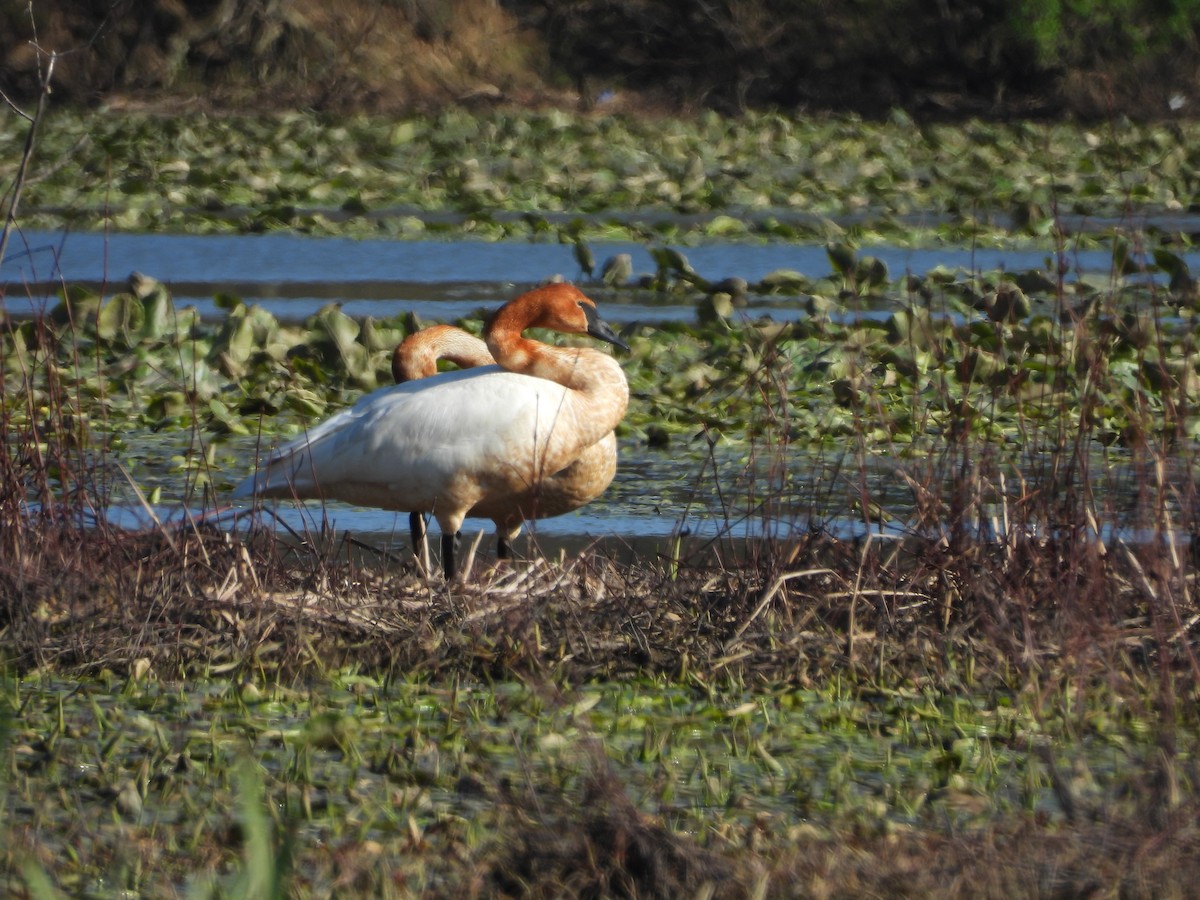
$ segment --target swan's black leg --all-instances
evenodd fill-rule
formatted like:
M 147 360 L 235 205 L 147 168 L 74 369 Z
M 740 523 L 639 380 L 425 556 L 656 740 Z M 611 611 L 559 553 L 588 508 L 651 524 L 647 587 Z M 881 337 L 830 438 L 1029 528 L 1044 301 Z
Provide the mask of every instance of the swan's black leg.
M 509 543 L 504 536 L 498 536 L 497 543 L 497 559 L 508 559 L 511 554 L 511 548 Z
M 445 577 L 448 581 L 454 577 L 456 567 L 455 554 L 459 538 L 459 534 L 443 534 L 441 539 L 442 547 L 443 568 Z
M 426 522 L 423 514 L 419 512 L 410 512 L 409 520 L 411 541 L 414 553 L 420 556 L 420 548 L 426 536 Z

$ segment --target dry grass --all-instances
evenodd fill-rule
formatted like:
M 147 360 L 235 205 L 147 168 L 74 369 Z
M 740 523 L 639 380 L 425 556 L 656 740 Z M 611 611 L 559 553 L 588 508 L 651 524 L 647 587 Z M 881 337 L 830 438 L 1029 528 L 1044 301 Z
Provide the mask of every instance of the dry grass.
M 182 106 L 218 110 L 276 110 L 309 107 L 330 111 L 369 112 L 426 111 L 469 102 L 537 104 L 554 93 L 545 80 L 544 47 L 539 35 L 521 27 L 512 13 L 491 0 L 452 0 L 434 3 L 408 2 L 346 3 L 335 6 L 306 0 L 280 4 L 242 3 L 211 10 L 173 8 L 170 15 L 146 17 L 130 14 L 129 3 L 120 0 L 110 9 L 86 10 L 36 3 L 38 46 L 60 53 L 56 93 L 62 100 L 89 103 L 101 96 L 109 107 L 144 107 L 176 111 Z M 20 40 L 0 40 L 7 67 L 7 90 L 15 96 L 35 96 L 40 82 L 37 51 L 25 38 L 33 36 L 26 16 L 14 14 Z
M 578 680 L 642 675 L 808 685 L 839 671 L 912 683 L 943 684 L 970 659 L 974 679 L 1006 684 L 1050 676 L 1142 695 L 1145 681 L 1172 672 L 1178 689 L 1192 696 L 1196 680 L 1197 607 L 1189 558 L 1151 547 L 1101 549 L 1093 539 L 1027 539 L 951 549 L 939 539 L 848 542 L 814 532 L 740 565 L 716 566 L 701 548 L 674 573 L 668 560 L 621 564 L 597 550 L 554 563 L 539 559 L 487 567 L 477 562 L 472 580 L 452 585 L 420 575 L 415 562 L 344 544 L 322 555 L 262 531 L 245 538 L 202 525 L 134 533 L 26 520 L 10 507 L 0 545 L 0 614 L 7 657 L 18 669 L 47 667 L 78 672 L 148 660 L 159 671 L 185 671 L 232 665 L 297 673 L 316 665 L 335 668 L 350 662 L 438 677 L 459 673 L 494 678 L 533 674 Z
M 324 95 L 315 101 L 323 108 L 410 109 L 439 108 L 448 103 L 471 101 L 530 100 L 539 89 L 535 53 L 538 43 L 535 35 L 522 33 L 511 16 L 497 4 L 459 0 L 433 5 L 417 15 L 411 5 L 381 4 L 335 7 L 310 1 L 297 6 L 308 26 L 328 40 L 327 76 L 316 80 L 324 84 Z
M 1200 869 L 1200 808 L 1191 802 L 1158 827 L 1123 817 L 1088 822 L 1068 829 L 1057 829 L 1031 818 L 962 834 L 904 830 L 875 834 L 843 833 L 824 835 L 817 829 L 798 828 L 784 842 L 763 833 L 756 840 L 772 844 L 771 852 L 755 856 L 750 847 L 705 850 L 622 807 L 617 788 L 584 797 L 583 813 L 563 802 L 541 809 L 534 823 L 513 826 L 506 852 L 480 866 L 471 885 L 476 896 L 637 897 L 911 897 L 948 898 L 1079 897 L 1180 898 L 1190 896 Z

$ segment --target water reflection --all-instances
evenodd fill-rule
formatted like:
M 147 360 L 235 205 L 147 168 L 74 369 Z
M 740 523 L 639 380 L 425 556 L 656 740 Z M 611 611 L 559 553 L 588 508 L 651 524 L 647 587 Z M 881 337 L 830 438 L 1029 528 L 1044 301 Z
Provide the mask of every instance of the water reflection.
M 719 447 L 701 452 L 684 446 L 665 452 L 623 443 L 618 475 L 608 490 L 588 507 L 554 518 L 528 523 L 517 553 L 547 555 L 593 548 L 620 558 L 694 558 L 718 550 L 724 559 L 752 551 L 757 542 L 797 540 L 813 530 L 846 541 L 947 537 L 940 519 L 914 515 L 916 502 L 906 474 L 935 491 L 940 483 L 950 491 L 949 472 L 936 460 L 903 461 L 873 455 L 844 468 L 834 453 L 791 452 L 786 460 L 747 457 L 745 447 Z M 198 523 L 243 533 L 259 526 L 322 546 L 342 546 L 344 536 L 384 553 L 409 554 L 408 514 L 331 502 L 272 502 L 262 505 L 229 505 L 218 482 L 214 500 L 202 507 L 196 498 L 179 498 L 180 475 L 161 472 L 143 478 L 140 485 L 148 492 L 159 486 L 166 500 L 150 506 L 115 486 L 105 510 L 79 513 L 86 525 L 106 524 L 125 529 L 182 528 Z M 1152 520 L 1137 517 L 1136 483 L 1127 466 L 1111 464 L 1102 482 L 1112 510 L 1127 510 L 1087 531 L 1089 539 L 1142 543 L 1168 540 L 1182 551 L 1190 538 L 1185 530 L 1164 536 Z M 978 498 L 966 518 L 968 531 L 980 540 L 1004 540 L 1007 515 L 1018 510 L 1016 495 L 1005 510 L 998 495 Z M 481 535 L 481 553 L 488 559 L 494 553 L 493 524 L 485 519 L 469 519 L 462 530 L 467 542 Z M 248 443 L 224 473 L 231 482 L 253 466 L 253 448 Z M 1013 522 L 1011 528 L 1051 537 L 1055 529 L 1041 523 Z M 865 504 L 874 512 L 869 523 L 860 511 Z

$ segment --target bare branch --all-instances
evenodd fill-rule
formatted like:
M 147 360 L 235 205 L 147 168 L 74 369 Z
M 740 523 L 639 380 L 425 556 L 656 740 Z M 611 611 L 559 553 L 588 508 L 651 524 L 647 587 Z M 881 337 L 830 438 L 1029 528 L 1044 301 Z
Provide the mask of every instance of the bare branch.
M 0 98 L 14 113 L 30 122 L 33 122 L 33 117 L 18 107 L 16 103 L 12 100 L 2 91 L 0 91 Z
M 42 80 L 36 109 L 32 117 L 27 117 L 30 122 L 20 162 L 14 179 L 8 209 L 5 215 L 3 228 L 0 232 L 0 264 L 3 263 L 11 234 L 15 226 L 24 185 L 26 181 L 29 163 L 33 155 L 38 127 L 44 117 L 51 86 L 54 70 L 58 56 L 52 52 L 47 55 L 48 62 L 42 75 Z

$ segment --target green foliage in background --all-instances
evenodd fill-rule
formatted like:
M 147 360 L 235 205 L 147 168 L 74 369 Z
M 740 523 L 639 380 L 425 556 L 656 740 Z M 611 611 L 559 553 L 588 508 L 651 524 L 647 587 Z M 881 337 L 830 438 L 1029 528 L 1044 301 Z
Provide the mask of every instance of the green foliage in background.
M 1200 3 L 1195 0 L 1160 0 L 1156 2 L 1141 0 L 1020 0 L 1006 20 L 1014 33 L 1031 41 L 1040 64 L 1053 71 L 1076 67 L 1102 67 L 1112 58 L 1137 59 L 1152 55 L 1170 57 L 1184 51 L 1194 52 L 1197 47 L 1197 29 L 1200 24 Z

